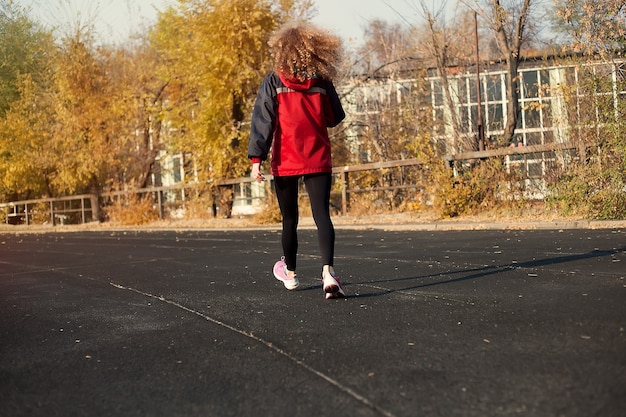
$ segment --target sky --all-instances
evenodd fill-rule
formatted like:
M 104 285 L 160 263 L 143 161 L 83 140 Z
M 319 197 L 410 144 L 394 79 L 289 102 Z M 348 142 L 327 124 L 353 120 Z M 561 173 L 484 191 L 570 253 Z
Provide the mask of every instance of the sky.
M 165 10 L 168 5 L 175 5 L 177 0 L 13 0 L 18 4 L 30 8 L 37 19 L 48 25 L 63 27 L 66 22 L 74 23 L 78 21 L 85 25 L 93 23 L 99 37 L 117 42 L 128 39 L 129 34 L 156 21 L 157 10 Z M 417 1 L 407 0 L 314 0 L 318 13 L 313 21 L 317 24 L 333 31 L 344 38 L 347 43 L 358 43 L 368 22 L 376 18 L 392 23 L 400 23 L 405 24 L 406 20 L 416 22 L 418 18 L 413 4 Z M 430 0 L 434 5 L 441 0 Z

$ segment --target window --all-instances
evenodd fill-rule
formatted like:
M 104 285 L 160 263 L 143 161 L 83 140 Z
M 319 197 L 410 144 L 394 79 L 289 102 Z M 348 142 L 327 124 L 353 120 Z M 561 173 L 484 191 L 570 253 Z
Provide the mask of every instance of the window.
M 542 164 L 540 159 L 532 159 L 534 160 L 529 160 L 527 163 L 527 177 L 530 178 L 541 178 L 542 176 Z
M 537 76 L 537 71 L 527 71 L 522 73 L 523 91 L 523 95 L 524 99 L 533 98 L 539 98 L 539 86 Z
M 178 156 L 172 159 L 173 169 L 173 182 L 175 183 L 179 183 L 182 181 L 181 164 L 181 158 L 182 157 Z
M 157 159 L 154 163 L 153 168 L 153 185 L 157 187 L 159 187 L 163 185 L 162 178 L 163 177 L 161 161 Z
M 467 86 L 468 78 L 466 77 L 462 77 L 457 80 L 458 82 L 458 100 L 460 104 L 468 104 L 468 90 Z
M 539 132 L 536 132 L 532 133 L 527 133 L 526 136 L 526 141 L 525 145 L 528 146 L 537 145 L 542 144 L 542 134 Z
M 248 206 L 252 205 L 252 183 L 237 183 L 234 188 L 233 205 L 240 206 Z
M 471 103 L 477 103 L 478 101 L 477 89 L 476 82 L 475 78 L 467 81 L 471 81 L 467 84 L 469 84 L 468 89 L 469 87 L 469 99 Z M 481 84 L 481 89 L 483 88 Z
M 472 104 L 470 107 L 470 124 L 468 127 L 468 133 L 476 132 L 478 130 L 476 129 L 478 118 L 478 108 L 477 104 Z
M 440 82 L 436 80 L 433 80 L 432 83 L 433 101 L 433 105 L 436 106 L 442 106 L 444 103 L 444 99 L 442 87 Z
M 486 96 L 488 102 L 498 101 L 502 101 L 502 79 L 500 74 L 488 76 L 486 78 L 487 87 Z
M 549 99 L 548 101 L 544 100 L 541 110 L 542 112 L 542 128 L 548 128 L 552 127 L 553 123 L 553 114 L 552 109 L 557 101 L 554 99 Z
M 434 114 L 434 121 L 435 121 L 434 125 L 437 134 L 444 134 L 445 132 L 445 121 L 444 112 L 443 108 L 437 108 L 433 110 Z
M 499 104 L 488 104 L 488 110 L 486 116 L 486 121 L 488 128 L 488 130 L 493 131 L 502 130 L 504 127 L 504 116 L 503 118 L 504 110 L 502 104 L 498 103 Z
M 533 103 L 528 103 L 524 109 L 524 121 L 526 129 L 533 128 L 541 128 L 541 117 L 540 113 L 541 105 L 537 102 L 531 102 Z
M 550 71 L 546 69 L 538 71 L 538 78 L 539 78 L 537 87 L 539 96 L 544 97 L 549 96 L 550 88 Z

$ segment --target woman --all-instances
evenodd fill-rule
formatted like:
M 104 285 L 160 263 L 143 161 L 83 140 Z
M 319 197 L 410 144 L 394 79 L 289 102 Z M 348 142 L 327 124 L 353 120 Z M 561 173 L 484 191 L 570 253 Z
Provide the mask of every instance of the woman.
M 298 189 L 301 178 L 305 184 L 318 234 L 318 240 L 322 263 L 323 288 L 326 299 L 345 297 L 345 293 L 333 266 L 334 256 L 335 231 L 330 217 L 329 207 L 332 176 L 331 147 L 327 128 L 336 126 L 344 119 L 345 114 L 332 81 L 336 75 L 342 52 L 342 47 L 340 38 L 310 24 L 299 22 L 289 24 L 278 30 L 271 38 L 269 44 L 274 60 L 274 71 L 263 80 L 256 99 L 252 117 L 248 153 L 252 163 L 252 177 L 259 181 L 264 181 L 261 163 L 266 160 L 271 149 L 270 169 L 274 179 L 275 189 L 282 217 L 282 237 L 283 257 L 274 265 L 273 274 L 290 290 L 296 289 L 299 284 L 296 274 L 298 207 Z

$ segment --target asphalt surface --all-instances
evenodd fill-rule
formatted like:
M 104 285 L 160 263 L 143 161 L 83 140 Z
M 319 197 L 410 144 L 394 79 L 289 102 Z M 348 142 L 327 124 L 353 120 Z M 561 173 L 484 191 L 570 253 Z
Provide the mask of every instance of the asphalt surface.
M 348 298 L 326 301 L 322 292 L 315 234 L 311 229 L 300 231 L 299 290 L 289 292 L 271 275 L 271 267 L 280 255 L 278 230 L 97 231 L 0 234 L 0 416 L 446 416 L 625 416 L 626 408 L 626 229 L 435 231 L 365 230 L 337 229 L 336 267 L 343 279 Z

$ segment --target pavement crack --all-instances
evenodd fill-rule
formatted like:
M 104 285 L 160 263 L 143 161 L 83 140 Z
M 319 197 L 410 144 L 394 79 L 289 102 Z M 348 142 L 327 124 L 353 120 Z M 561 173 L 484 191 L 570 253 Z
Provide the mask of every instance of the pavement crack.
M 395 415 L 373 403 L 367 398 L 322 372 L 313 368 L 284 350 L 276 346 L 271 342 L 257 336 L 252 333 L 235 327 L 201 312 L 185 306 L 172 300 L 168 299 L 161 295 L 156 295 L 133 288 L 110 282 L 110 285 L 119 289 L 133 292 L 168 304 L 195 315 L 208 321 L 253 340 L 263 345 L 293 362 L 300 367 L 322 379 L 359 402 L 385 417 L 395 417 Z
M 25 271 L 0 273 L 0 276 L 16 276 L 28 274 L 34 274 L 52 272 L 64 273 L 66 271 L 78 270 L 86 268 L 92 268 L 99 266 L 107 266 L 107 263 L 79 264 L 75 265 L 57 266 L 45 266 L 45 267 L 22 263 L 2 261 L 0 261 L 0 265 L 8 265 L 21 267 L 26 269 Z M 146 264 L 161 261 L 164 259 L 160 259 L 152 258 L 154 259 L 136 260 L 116 263 L 118 265 L 125 265 Z M 82 275 L 78 275 L 78 277 L 83 277 Z

